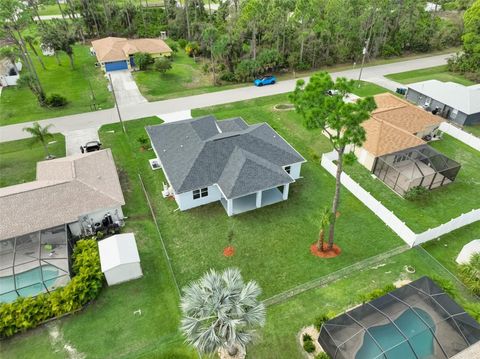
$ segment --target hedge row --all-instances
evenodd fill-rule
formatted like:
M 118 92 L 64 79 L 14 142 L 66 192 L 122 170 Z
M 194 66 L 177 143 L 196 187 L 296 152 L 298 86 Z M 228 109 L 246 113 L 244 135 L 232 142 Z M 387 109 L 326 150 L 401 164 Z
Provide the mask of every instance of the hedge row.
M 75 275 L 67 285 L 56 290 L 48 294 L 41 294 L 35 297 L 20 297 L 12 303 L 7 303 L 0 305 L 0 338 L 5 338 L 13 335 L 18 332 L 23 331 L 37 326 L 46 320 L 66 314 L 81 308 L 87 303 L 97 297 L 102 287 L 103 281 L 103 275 L 101 269 L 97 243 L 95 239 L 78 240 L 74 250 L 73 257 L 74 262 L 73 269 Z

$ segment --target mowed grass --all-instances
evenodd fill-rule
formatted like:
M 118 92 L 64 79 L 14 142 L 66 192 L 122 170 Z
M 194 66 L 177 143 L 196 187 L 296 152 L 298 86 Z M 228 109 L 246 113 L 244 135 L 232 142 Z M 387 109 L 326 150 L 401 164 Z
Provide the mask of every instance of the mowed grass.
M 151 171 L 147 160 L 156 157 L 152 151 L 140 152 L 137 138 L 145 135 L 145 125 L 161 123 L 159 119 L 151 118 L 126 123 L 128 139 L 121 134 L 117 124 L 104 126 L 101 133 L 102 143 L 108 143 L 114 150 L 128 140 L 136 151 L 140 171 L 145 181 L 178 282 L 182 287 L 211 268 L 221 269 L 232 266 L 240 268 L 245 278 L 257 280 L 263 289 L 262 298 L 266 298 L 295 286 L 344 267 L 365 258 L 370 257 L 403 244 L 401 240 L 348 192 L 344 191 L 337 231 L 337 243 L 343 250 L 342 256 L 329 260 L 322 260 L 311 255 L 308 247 L 317 240 L 319 217 L 323 208 L 330 205 L 334 189 L 334 179 L 320 166 L 317 155 L 330 150 L 326 139 L 317 131 L 309 131 L 304 128 L 300 117 L 293 111 L 275 112 L 273 105 L 288 101 L 286 94 L 194 111 L 194 116 L 211 113 L 221 119 L 241 115 L 248 123 L 267 122 L 272 126 L 309 160 L 302 168 L 302 178 L 290 187 L 289 199 L 281 203 L 229 218 L 220 202 L 182 212 L 178 211 L 176 202 L 162 198 L 161 193 L 165 179 L 162 171 Z M 230 229 L 234 232 L 233 245 L 236 249 L 236 256 L 229 258 L 223 257 L 223 249 L 228 246 L 227 235 Z M 373 242 L 366 238 L 377 238 Z M 115 129 L 115 133 L 107 132 Z
M 476 125 L 463 126 L 465 127 L 462 129 L 480 138 L 480 124 Z
M 329 312 L 339 314 L 361 303 L 360 296 L 373 290 L 403 279 L 414 280 L 426 275 L 434 279 L 439 277 L 452 283 L 457 289 L 458 293 L 455 299 L 461 306 L 474 301 L 465 291 L 462 285 L 440 265 L 421 250 L 415 248 L 390 258 L 376 266 L 367 268 L 325 286 L 313 289 L 296 296 L 285 302 L 267 308 L 267 321 L 257 340 L 248 350 L 248 355 L 254 358 L 270 359 L 283 358 L 304 358 L 304 352 L 300 345 L 299 334 L 303 327 L 312 325 L 317 316 Z M 450 244 L 454 240 L 465 242 L 471 240 L 471 234 L 480 227 L 469 226 L 464 229 L 457 230 L 449 238 L 445 238 L 445 242 Z M 405 265 L 413 266 L 416 274 L 410 274 L 405 271 Z M 443 247 L 443 243 L 433 242 L 432 247 L 436 248 Z
M 112 358 L 167 357 L 196 358 L 193 350 L 185 345 L 183 339 L 178 330 L 180 313 L 178 303 L 179 299 L 175 285 L 169 271 L 160 240 L 145 200 L 137 174 L 137 162 L 126 140 L 115 145 L 113 151 L 126 203 L 124 213 L 128 217 L 123 233 L 134 232 L 140 255 L 143 277 L 133 281 L 111 287 L 105 287 L 98 298 L 81 312 L 50 323 L 2 342 L 2 358 L 60 358 L 69 357 L 63 345 L 68 344 L 76 350 L 81 357 L 96 358 Z M 30 172 L 35 169 L 34 162 L 22 155 L 18 157 L 20 168 L 13 173 L 11 167 L 6 169 L 10 177 L 16 175 L 19 181 L 30 179 Z M 63 339 L 58 341 L 53 340 L 50 333 L 58 330 Z M 11 152 L 17 147 L 21 155 L 23 141 L 17 141 L 16 146 L 10 145 Z M 140 315 L 133 313 L 138 310 L 142 311 Z M 110 144 L 105 142 L 106 148 Z
M 408 201 L 398 195 L 381 181 L 372 177 L 370 172 L 358 163 L 346 167 L 345 171 L 364 188 L 408 225 L 414 231 L 418 233 L 437 226 L 473 209 L 480 208 L 480 201 L 478 195 L 480 191 L 480 153 L 452 137 L 444 134 L 443 140 L 429 143 L 431 146 L 441 153 L 458 162 L 462 165 L 455 182 L 430 191 L 428 199 L 424 201 Z
M 24 140 L 13 141 L 0 143 L 0 187 L 3 187 L 25 182 L 33 181 L 36 177 L 36 163 L 45 159 L 46 155 L 43 146 L 39 143 L 33 143 L 32 139 L 22 139 Z M 51 154 L 57 157 L 61 157 L 65 156 L 65 140 L 63 135 L 59 134 L 55 134 L 53 139 L 49 140 L 48 149 Z
M 98 110 L 113 107 L 113 99 L 107 88 L 107 82 L 100 69 L 95 67 L 96 58 L 90 55 L 89 46 L 74 45 L 74 57 L 75 69 L 71 69 L 68 58 L 65 54 L 60 53 L 61 66 L 58 66 L 54 56 L 41 56 L 48 70 L 43 70 L 35 56 L 31 54 L 42 85 L 47 95 L 58 94 L 65 96 L 69 102 L 65 107 L 55 108 L 41 107 L 33 94 L 27 87 L 11 86 L 3 89 L 0 99 L 0 126 L 17 123 L 75 114 L 94 110 L 91 106 L 93 102 L 90 88 L 91 84 Z
M 398 73 L 386 75 L 385 77 L 403 84 L 407 84 L 429 80 L 433 79 L 445 82 L 455 82 L 467 86 L 475 83 L 465 78 L 460 74 L 448 71 L 447 65 L 443 65 L 434 67 Z

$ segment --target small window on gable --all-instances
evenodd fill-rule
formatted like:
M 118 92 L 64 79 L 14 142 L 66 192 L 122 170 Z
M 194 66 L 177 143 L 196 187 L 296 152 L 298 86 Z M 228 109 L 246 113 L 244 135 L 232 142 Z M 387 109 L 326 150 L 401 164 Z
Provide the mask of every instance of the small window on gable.
M 285 170 L 289 175 L 291 172 L 291 166 L 286 166 L 285 169 Z
M 207 188 L 198 189 L 193 191 L 193 200 L 208 196 L 208 188 L 206 187 Z
M 194 190 L 193 193 L 193 199 L 197 199 L 200 198 L 200 190 Z

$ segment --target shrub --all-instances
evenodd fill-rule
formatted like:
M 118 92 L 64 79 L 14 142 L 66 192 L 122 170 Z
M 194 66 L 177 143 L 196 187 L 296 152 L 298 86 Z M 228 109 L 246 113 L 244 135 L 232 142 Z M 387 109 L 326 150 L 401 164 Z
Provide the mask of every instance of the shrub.
M 149 67 L 148 66 L 154 63 L 154 60 L 152 56 L 148 53 L 139 52 L 134 55 L 134 60 L 136 67 L 137 65 L 140 70 L 145 70 Z
M 258 70 L 258 65 L 257 61 L 249 59 L 247 59 L 242 61 L 236 66 L 235 73 L 235 78 L 240 82 L 245 82 L 253 79 L 253 77 L 257 74 Z
M 427 200 L 430 195 L 430 191 L 426 188 L 422 186 L 416 186 L 411 188 L 404 194 L 404 198 L 407 200 L 412 201 L 422 201 Z
M 324 352 L 323 352 L 319 353 L 319 354 L 315 356 L 315 359 L 331 359 L 330 356 L 326 353 Z
M 466 303 L 464 306 L 465 311 L 472 316 L 475 320 L 480 321 L 480 302 L 468 302 L 470 303 Z
M 198 43 L 199 42 L 194 41 L 186 44 L 185 49 L 187 55 L 191 57 L 193 57 L 197 56 L 200 52 L 200 47 Z
M 56 290 L 48 294 L 41 294 L 35 297 L 19 298 L 11 303 L 5 303 L 0 306 L 0 338 L 5 338 L 13 335 L 18 332 L 35 327 L 48 319 L 65 314 L 80 308 L 90 301 L 97 297 L 102 287 L 103 281 L 103 274 L 101 270 L 97 243 L 95 239 L 79 240 L 74 250 L 73 257 L 73 271 L 75 275 L 67 285 Z
M 180 48 L 185 49 L 186 46 L 188 42 L 186 39 L 178 39 L 178 41 L 177 41 Z
M 480 253 L 475 253 L 477 254 L 472 255 L 469 264 L 463 264 L 459 266 L 459 270 L 460 278 L 466 287 L 476 295 L 480 295 Z
M 331 315 L 326 313 L 321 313 L 320 315 L 315 318 L 314 323 L 313 323 L 315 328 L 319 331 L 320 331 L 323 324 L 330 319 Z
M 172 68 L 172 65 L 170 59 L 165 57 L 160 57 L 156 59 L 155 60 L 154 65 L 154 69 L 159 72 L 163 74 L 164 73 Z
M 312 340 L 308 340 L 310 341 L 304 341 L 303 346 L 304 350 L 308 353 L 312 353 L 316 350 L 315 345 Z
M 236 78 L 234 73 L 229 71 L 225 71 L 227 72 L 223 72 L 220 76 L 220 80 L 227 82 L 235 82 Z
M 52 94 L 48 96 L 45 101 L 45 104 L 50 107 L 62 107 L 66 105 L 67 105 L 68 101 L 67 101 L 66 97 L 63 96 L 59 94 Z
M 443 291 L 453 298 L 457 297 L 458 295 L 457 289 L 453 283 L 452 282 L 437 275 L 433 276 L 431 276 L 431 278 L 437 285 L 441 287 Z
M 302 337 L 302 341 L 304 342 L 308 341 L 312 341 L 313 340 L 311 336 L 309 334 L 305 333 L 304 333 Z
M 365 303 L 373 300 L 385 295 L 390 292 L 396 289 L 396 287 L 392 284 L 388 284 L 382 288 L 378 288 L 368 293 L 360 295 L 359 298 L 362 303 Z
M 172 39 L 168 38 L 165 41 L 166 43 L 174 53 L 178 52 L 178 51 L 180 44 Z M 183 48 L 185 46 L 184 44 Z

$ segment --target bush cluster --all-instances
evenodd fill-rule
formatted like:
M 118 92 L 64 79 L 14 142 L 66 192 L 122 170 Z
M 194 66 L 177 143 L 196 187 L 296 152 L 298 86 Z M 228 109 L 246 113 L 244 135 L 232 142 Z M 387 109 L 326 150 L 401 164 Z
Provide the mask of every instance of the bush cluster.
M 74 262 L 73 269 L 75 275 L 67 285 L 56 290 L 48 294 L 41 294 L 35 297 L 20 297 L 12 303 L 5 303 L 0 306 L 0 338 L 5 338 L 13 335 L 18 332 L 33 328 L 37 326 L 48 319 L 60 316 L 81 308 L 86 304 L 97 297 L 103 285 L 103 274 L 101 269 L 97 243 L 95 239 L 87 239 L 78 241 L 74 250 L 73 257 Z
M 366 303 L 383 296 L 396 289 L 396 288 L 393 284 L 389 284 L 382 288 L 378 288 L 368 293 L 360 295 L 359 298 L 362 303 Z
M 50 94 L 45 100 L 45 104 L 50 107 L 61 107 L 66 106 L 68 102 L 66 98 L 66 97 L 63 96 L 59 94 Z
M 302 337 L 303 345 L 304 350 L 308 353 L 312 353 L 316 350 L 315 345 L 311 336 L 305 333 Z
M 424 201 L 428 199 L 430 195 L 430 191 L 426 188 L 422 186 L 416 186 L 411 188 L 404 194 L 404 198 L 407 200 L 412 201 Z

